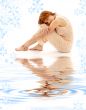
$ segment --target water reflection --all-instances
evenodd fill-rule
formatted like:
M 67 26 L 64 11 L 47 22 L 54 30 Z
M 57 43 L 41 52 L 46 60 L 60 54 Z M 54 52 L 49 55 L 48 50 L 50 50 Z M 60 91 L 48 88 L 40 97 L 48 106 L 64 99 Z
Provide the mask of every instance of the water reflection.
M 30 93 L 32 92 L 33 94 L 33 92 L 42 96 L 49 96 L 60 95 L 64 94 L 68 92 L 68 84 L 69 86 L 72 80 L 71 75 L 73 72 L 73 68 L 71 60 L 71 58 L 66 56 L 60 56 L 62 57 L 57 57 L 54 63 L 50 66 L 49 67 L 44 65 L 43 60 L 42 58 L 25 59 L 22 59 L 18 58 L 17 61 L 18 61 L 30 70 L 32 71 L 32 73 L 41 78 L 41 81 L 39 81 L 40 85 L 40 86 L 41 87 L 30 90 L 25 90 Z

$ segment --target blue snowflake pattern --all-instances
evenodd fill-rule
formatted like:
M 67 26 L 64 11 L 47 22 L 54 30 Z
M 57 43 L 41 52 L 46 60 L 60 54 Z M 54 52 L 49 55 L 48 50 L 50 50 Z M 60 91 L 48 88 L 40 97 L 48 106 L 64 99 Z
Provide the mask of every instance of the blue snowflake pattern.
M 78 101 L 74 103 L 73 106 L 73 110 L 85 110 L 83 106 L 84 105 L 83 102 L 79 101 Z
M 7 52 L 7 51 L 2 44 L 1 46 L 0 44 L 0 55 L 4 56 Z
M 79 5 L 77 9 L 75 9 L 75 15 L 79 15 L 82 16 L 80 15 L 86 16 L 86 0 L 80 0 Z
M 19 11 L 18 7 L 14 4 L 13 3 L 11 0 L 0 0 L 0 9 L 2 10 L 0 14 L 0 38 L 3 38 L 9 30 L 13 27 L 15 27 L 19 25 L 20 17 Z
M 30 14 L 35 13 L 37 13 L 43 10 L 43 4 L 41 0 L 32 0 L 32 4 L 30 8 L 28 10 Z

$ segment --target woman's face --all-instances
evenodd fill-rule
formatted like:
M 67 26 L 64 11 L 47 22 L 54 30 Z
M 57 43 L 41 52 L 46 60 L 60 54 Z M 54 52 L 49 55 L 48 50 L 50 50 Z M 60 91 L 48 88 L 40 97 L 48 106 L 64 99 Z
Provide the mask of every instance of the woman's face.
M 47 18 L 49 19 L 46 19 L 45 23 L 48 24 L 49 24 L 55 19 L 56 15 L 51 15 Z

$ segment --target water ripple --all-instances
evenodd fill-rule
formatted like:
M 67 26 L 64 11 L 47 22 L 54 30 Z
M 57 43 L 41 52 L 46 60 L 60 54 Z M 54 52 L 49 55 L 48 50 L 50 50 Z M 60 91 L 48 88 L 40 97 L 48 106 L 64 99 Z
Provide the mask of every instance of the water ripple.
M 80 94 L 86 95 L 86 86 L 81 87 L 83 86 L 81 86 L 77 88 L 77 84 L 76 87 L 75 87 L 71 89 L 61 88 L 54 90 L 46 90 L 48 89 L 42 90 L 37 89 L 29 90 L 25 90 L 11 89 L 8 90 L 0 89 L 0 93 L 1 95 L 0 99 L 0 103 L 5 103 L 6 104 L 11 103 L 12 104 L 16 103 L 23 102 L 27 101 L 28 99 L 38 97 L 38 98 L 43 97 L 54 97 L 63 98 L 75 95 Z

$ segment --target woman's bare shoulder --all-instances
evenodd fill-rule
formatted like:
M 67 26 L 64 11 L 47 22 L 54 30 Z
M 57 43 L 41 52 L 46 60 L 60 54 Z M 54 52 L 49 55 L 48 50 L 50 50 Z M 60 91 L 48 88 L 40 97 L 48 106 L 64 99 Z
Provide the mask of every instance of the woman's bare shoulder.
M 65 18 L 63 17 L 59 17 L 61 16 L 57 17 L 56 18 L 54 21 L 54 23 L 58 23 L 60 27 L 61 26 L 63 26 L 61 27 L 66 26 L 67 22 Z

